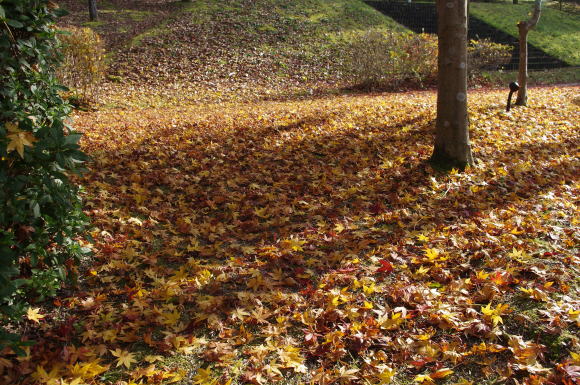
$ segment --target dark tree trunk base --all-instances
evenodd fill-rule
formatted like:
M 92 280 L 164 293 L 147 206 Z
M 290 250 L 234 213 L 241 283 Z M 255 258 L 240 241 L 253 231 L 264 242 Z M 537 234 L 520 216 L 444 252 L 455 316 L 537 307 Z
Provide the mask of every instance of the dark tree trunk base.
M 449 156 L 436 148 L 434 152 L 429 160 L 430 165 L 437 170 L 444 171 L 449 171 L 453 169 L 456 169 L 460 171 L 464 171 L 469 164 L 469 162 L 456 159 Z
M 92 21 L 96 21 L 98 20 L 98 16 L 97 5 L 96 0 L 90 0 L 88 1 L 89 9 L 89 20 Z
M 526 99 L 520 99 L 518 98 L 514 104 L 516 106 L 527 106 L 527 94 L 525 98 Z

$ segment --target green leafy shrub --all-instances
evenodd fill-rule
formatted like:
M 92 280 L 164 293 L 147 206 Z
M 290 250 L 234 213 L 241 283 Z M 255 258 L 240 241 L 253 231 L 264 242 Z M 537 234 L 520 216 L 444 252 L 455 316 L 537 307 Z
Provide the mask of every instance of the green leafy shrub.
M 68 180 L 70 173 L 79 172 L 86 157 L 79 148 L 80 135 L 65 123 L 71 107 L 58 94 L 67 88 L 59 85 L 53 70 L 58 61 L 58 43 L 54 21 L 63 12 L 49 0 L 2 0 L 0 4 L 0 325 L 7 326 L 10 322 L 20 320 L 30 304 L 55 294 L 65 279 L 72 276 L 75 262 L 85 251 L 77 239 L 87 220 L 82 212 L 78 188 Z M 1 332 L 0 345 L 13 344 L 16 336 Z
M 98 34 L 89 28 L 65 28 L 59 38 L 62 44 L 63 61 L 57 72 L 58 77 L 61 82 L 71 90 L 67 96 L 71 101 L 78 101 L 79 104 L 87 104 L 97 102 L 100 90 L 100 86 L 104 78 L 106 67 L 104 57 L 104 45 Z
M 384 32 L 371 30 L 346 39 L 341 45 L 339 54 L 342 58 L 341 62 L 347 79 L 364 88 L 396 89 L 404 82 L 408 82 L 421 85 L 425 82 L 430 82 L 435 78 L 437 67 L 437 41 L 434 35 L 392 32 Z

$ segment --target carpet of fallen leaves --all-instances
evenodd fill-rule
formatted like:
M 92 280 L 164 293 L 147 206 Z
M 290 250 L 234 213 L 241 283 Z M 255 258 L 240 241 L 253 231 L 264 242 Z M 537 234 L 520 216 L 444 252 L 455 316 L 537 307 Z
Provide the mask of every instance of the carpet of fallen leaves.
M 436 94 L 429 92 L 334 97 L 300 101 L 205 105 L 139 110 L 102 110 L 79 114 L 74 124 L 85 133 L 83 147 L 93 158 L 90 173 L 84 178 L 86 209 L 93 222 L 93 257 L 83 264 L 78 288 L 66 290 L 50 307 L 31 308 L 23 333 L 36 342 L 23 358 L 5 354 L 0 360 L 3 381 L 51 384 L 151 384 L 181 382 L 186 384 L 299 383 L 324 384 L 486 384 L 576 384 L 580 377 L 580 267 L 578 226 L 580 115 L 577 87 L 531 89 L 530 107 L 504 112 L 505 92 L 479 91 L 470 93 L 471 131 L 476 166 L 464 172 L 439 173 L 425 163 L 432 150 Z

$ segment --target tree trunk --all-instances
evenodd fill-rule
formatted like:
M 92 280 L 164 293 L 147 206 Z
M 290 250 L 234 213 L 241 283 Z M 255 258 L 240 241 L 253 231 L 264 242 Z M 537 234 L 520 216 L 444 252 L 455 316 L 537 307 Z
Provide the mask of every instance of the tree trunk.
M 468 19 L 467 0 L 437 0 L 438 26 L 438 85 L 436 131 L 434 151 L 430 161 L 445 168 L 456 167 L 462 169 L 473 162 L 469 140 L 467 105 L 467 25 Z
M 90 21 L 95 21 L 98 19 L 97 4 L 96 0 L 88 0 L 89 10 L 89 17 Z
M 518 22 L 519 36 L 519 57 L 518 78 L 518 82 L 520 86 L 515 104 L 516 105 L 524 106 L 527 105 L 527 86 L 528 70 L 527 65 L 528 61 L 527 42 L 527 37 L 528 31 L 526 27 L 526 22 Z
M 516 5 L 519 3 L 518 0 L 513 0 L 513 4 Z
M 518 82 L 520 87 L 516 99 L 515 105 L 523 106 L 527 105 L 527 90 L 528 68 L 528 53 L 527 36 L 529 31 L 536 26 L 539 20 L 541 12 L 541 0 L 536 0 L 534 6 L 534 10 L 531 18 L 527 21 L 521 21 L 518 23 L 519 35 L 519 46 L 520 50 L 519 57 Z

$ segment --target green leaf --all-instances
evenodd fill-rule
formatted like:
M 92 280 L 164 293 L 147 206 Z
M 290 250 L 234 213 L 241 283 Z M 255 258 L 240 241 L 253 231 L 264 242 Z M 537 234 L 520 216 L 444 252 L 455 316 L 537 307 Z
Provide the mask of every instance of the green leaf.
M 82 134 L 78 133 L 72 133 L 65 137 L 64 142 L 65 145 L 77 145 L 77 144 L 81 138 Z M 74 148 L 76 147 L 71 147 Z
M 15 28 L 21 28 L 25 26 L 20 22 L 16 20 L 8 19 L 7 18 L 6 23 L 10 26 L 11 26 Z

